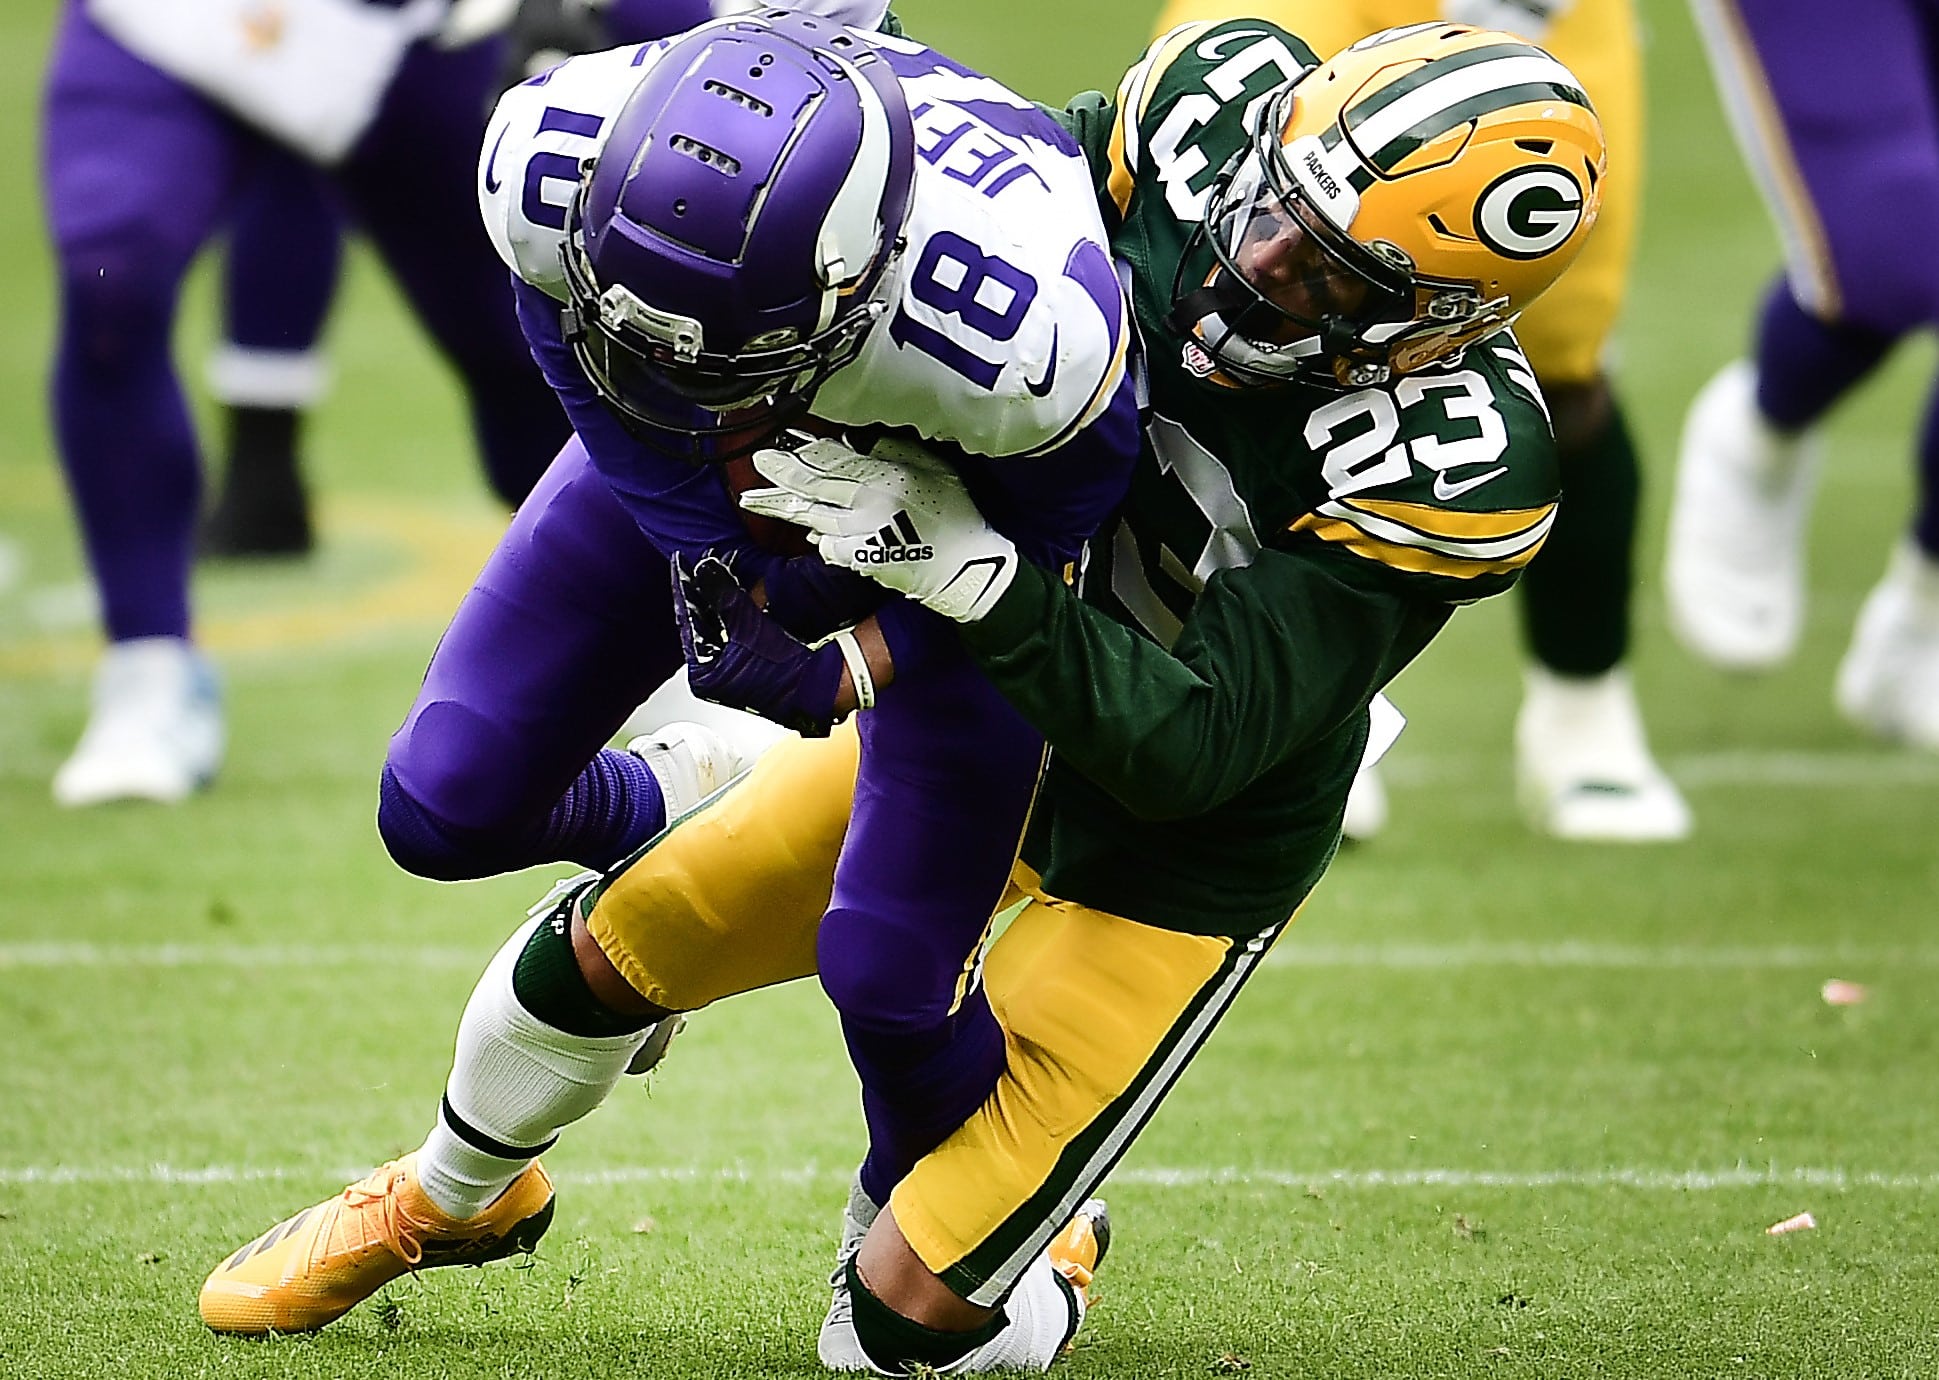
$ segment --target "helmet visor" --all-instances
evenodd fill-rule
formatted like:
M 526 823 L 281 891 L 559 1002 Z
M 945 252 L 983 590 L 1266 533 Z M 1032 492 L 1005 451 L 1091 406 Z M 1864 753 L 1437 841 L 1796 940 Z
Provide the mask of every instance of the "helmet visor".
M 569 301 L 564 333 L 578 363 L 602 401 L 645 442 L 695 458 L 731 459 L 714 444 L 721 437 L 778 428 L 806 411 L 814 391 L 829 374 L 853 358 L 878 309 L 866 302 L 811 339 L 730 354 L 705 350 L 697 321 L 678 329 L 678 319 L 658 314 L 623 289 L 602 290 L 581 243 L 576 214 L 561 253 Z
M 1316 335 L 1329 349 L 1361 336 L 1369 325 L 1409 317 L 1411 300 L 1402 283 L 1372 276 L 1336 245 L 1337 232 L 1330 231 L 1289 182 L 1282 187 L 1269 174 L 1266 162 L 1257 151 L 1249 154 L 1208 211 L 1208 224 L 1221 270 L 1247 289 L 1231 296 L 1246 305 L 1224 314 L 1227 327 L 1257 347 L 1283 350 Z

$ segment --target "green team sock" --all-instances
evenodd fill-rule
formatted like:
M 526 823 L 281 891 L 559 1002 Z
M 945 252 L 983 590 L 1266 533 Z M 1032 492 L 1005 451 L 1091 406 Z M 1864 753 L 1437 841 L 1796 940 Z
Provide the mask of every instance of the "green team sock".
M 1620 404 L 1612 404 L 1606 423 L 1582 445 L 1559 452 L 1564 497 L 1557 518 L 1545 544 L 1521 577 L 1519 604 L 1527 647 L 1539 663 L 1560 675 L 1584 677 L 1601 675 L 1622 662 L 1627 654 L 1640 479 L 1640 464 Z
M 566 1034 L 588 1038 L 604 1038 L 636 1033 L 654 1022 L 649 1018 L 613 1011 L 598 1000 L 579 968 L 569 933 L 569 920 L 576 893 L 538 925 L 519 954 L 513 973 L 513 992 L 520 1005 L 535 1018 Z
M 852 1256 L 844 1265 L 853 1307 L 853 1323 L 857 1340 L 868 1357 L 883 1371 L 906 1370 L 910 1363 L 933 1368 L 948 1366 L 994 1338 L 1009 1322 L 1001 1309 L 984 1326 L 964 1332 L 934 1330 L 900 1315 L 874 1295 L 862 1281 Z

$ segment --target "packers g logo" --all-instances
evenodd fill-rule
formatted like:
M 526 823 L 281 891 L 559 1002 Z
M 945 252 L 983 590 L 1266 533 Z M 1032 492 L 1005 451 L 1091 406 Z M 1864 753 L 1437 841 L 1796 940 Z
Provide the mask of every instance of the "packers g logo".
M 1475 228 L 1482 242 L 1501 256 L 1518 260 L 1533 260 L 1551 253 L 1567 241 L 1582 221 L 1584 200 L 1581 187 L 1573 175 L 1559 167 L 1546 166 L 1516 169 L 1495 180 L 1481 193 L 1475 208 Z

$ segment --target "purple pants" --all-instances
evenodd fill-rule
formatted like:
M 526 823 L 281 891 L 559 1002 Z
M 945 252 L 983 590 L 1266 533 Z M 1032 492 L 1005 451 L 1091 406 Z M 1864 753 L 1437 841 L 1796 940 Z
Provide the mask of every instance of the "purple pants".
M 1768 294 L 1756 337 L 1759 407 L 1777 426 L 1794 431 L 1815 424 L 1911 330 L 1939 323 L 1939 266 L 1925 240 L 1939 218 L 1939 0 L 1880 0 L 1828 9 L 1809 0 L 1700 0 L 1697 8 L 1724 101 L 1785 245 L 1787 274 Z M 1939 387 L 1934 387 L 1918 442 L 1918 499 L 1910 530 L 1922 549 L 1939 559 Z
M 1699 9 L 1722 94 L 1784 239 L 1791 283 L 1799 302 L 1816 317 L 1894 334 L 1939 321 L 1939 263 L 1925 239 L 1939 219 L 1939 6 L 1931 0 L 1876 0 L 1830 8 L 1813 0 L 1704 0 Z
M 300 352 L 315 348 L 335 293 L 341 260 L 341 214 L 325 173 L 301 158 L 279 149 L 266 149 L 254 175 L 240 192 L 225 256 L 224 305 L 228 341 L 249 350 Z
M 1000 1033 L 968 969 L 1015 858 L 1040 765 L 1043 743 L 950 639 L 909 676 L 900 676 L 862 720 L 862 754 L 852 817 L 818 944 L 821 980 L 839 1012 L 862 1081 L 871 1134 L 869 1189 L 884 1196 L 912 1162 L 962 1121 L 992 1087 L 1004 1059 Z M 448 860 L 454 846 L 478 862 L 475 875 L 535 861 L 524 852 L 533 829 L 638 703 L 681 664 L 664 559 L 614 497 L 575 436 L 524 503 L 439 643 L 416 701 L 391 741 L 378 826 L 399 856 L 431 839 Z
M 188 632 L 187 577 L 200 491 L 199 451 L 169 351 L 180 283 L 191 261 L 233 211 L 238 191 L 281 151 L 195 91 L 129 53 L 89 20 L 78 0 L 70 0 L 60 19 L 46 90 L 41 159 L 61 284 L 61 325 L 54 370 L 54 426 L 112 639 Z M 497 492 L 512 503 L 527 491 L 568 431 L 556 403 L 533 367 L 512 313 L 503 271 L 478 221 L 472 184 L 479 135 L 497 61 L 495 44 L 447 52 L 420 43 L 408 56 L 369 132 L 331 178 L 345 205 L 380 252 L 428 330 L 463 376 L 485 465 Z
M 473 876 L 506 869 L 489 865 L 494 852 L 543 818 L 635 707 L 682 664 L 664 560 L 612 494 L 575 435 L 525 500 L 439 642 L 416 700 L 390 743 L 386 767 L 410 804 L 441 830 L 469 845 L 481 862 Z

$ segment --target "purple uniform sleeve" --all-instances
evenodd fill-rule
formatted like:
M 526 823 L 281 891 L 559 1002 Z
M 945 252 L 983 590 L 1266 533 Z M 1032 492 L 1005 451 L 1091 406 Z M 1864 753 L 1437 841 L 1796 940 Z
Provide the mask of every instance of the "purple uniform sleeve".
M 1138 454 L 1140 427 L 1132 379 L 1128 371 L 1105 410 L 1080 432 L 1053 451 L 1026 457 L 991 458 L 963 456 L 958 463 L 973 499 L 992 527 L 1014 541 L 1024 559 L 1053 570 L 1077 558 L 1083 546 L 1125 496 Z
M 956 460 L 977 505 L 991 525 L 1015 542 L 1026 560 L 1055 572 L 1077 559 L 1084 545 L 1124 497 L 1136 459 L 1140 433 L 1133 383 L 1127 373 L 1107 409 L 1084 430 L 1055 451 L 1040 456 L 996 459 L 959 455 Z M 955 624 L 898 595 L 877 611 L 878 624 L 893 657 L 899 678 L 924 670 L 941 651 L 956 646 Z
M 556 394 L 597 471 L 650 542 L 665 556 L 678 552 L 695 560 L 709 550 L 731 552 L 744 581 L 760 575 L 776 557 L 755 545 L 723 483 L 720 470 L 660 453 L 632 436 L 600 400 L 565 343 L 559 327 L 559 304 L 540 290 L 514 278 L 518 317 L 540 370 Z

